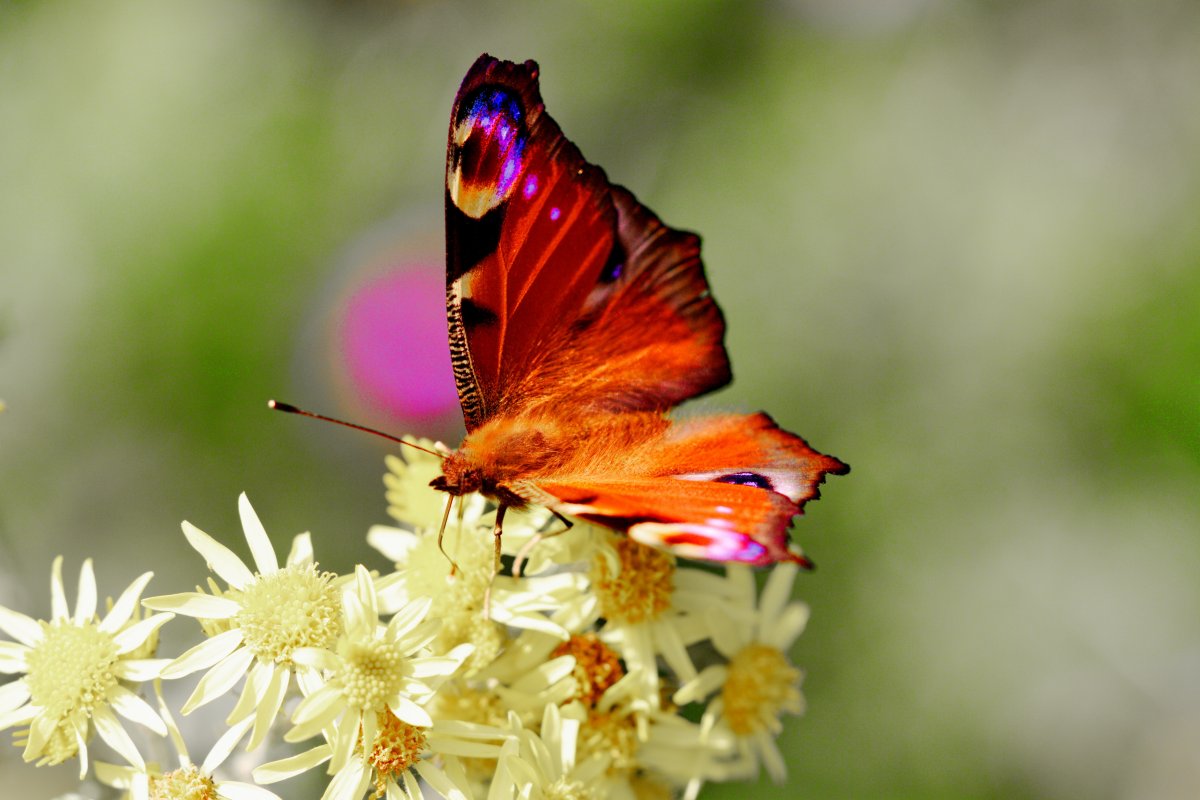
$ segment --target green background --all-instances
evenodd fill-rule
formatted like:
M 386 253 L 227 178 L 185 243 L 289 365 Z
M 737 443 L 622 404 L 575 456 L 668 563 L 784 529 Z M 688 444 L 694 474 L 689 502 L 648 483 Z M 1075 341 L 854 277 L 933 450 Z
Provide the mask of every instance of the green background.
M 151 594 L 186 590 L 205 573 L 177 527 L 185 518 L 232 544 L 240 540 L 235 497 L 245 490 L 278 543 L 309 529 L 325 567 L 385 566 L 362 541 L 368 525 L 386 521 L 380 476 L 386 444 L 266 411 L 269 396 L 340 412 L 322 328 L 345 254 L 382 225 L 440 238 L 446 120 L 458 81 L 479 52 L 540 61 L 546 105 L 583 152 L 674 225 L 700 231 L 713 291 L 725 310 L 736 381 L 707 406 L 770 413 L 852 467 L 799 522 L 796 535 L 820 566 L 796 585 L 814 615 L 793 656 L 806 671 L 807 715 L 785 726 L 788 784 L 753 786 L 756 798 L 1191 798 L 1200 796 L 1200 263 L 1200 9 L 1194 2 L 851 0 L 650 3 L 222 2 L 23 3 L 0 6 L 0 399 L 0 604 L 44 615 L 52 555 L 66 554 L 69 592 L 82 557 L 95 556 L 102 592 L 115 593 L 146 568 L 157 571 Z M 74 786 L 73 766 L 33 771 L 7 743 L 0 750 L 0 778 L 13 796 L 46 797 Z M 745 786 L 711 787 L 705 798 L 751 796 Z M 175 653 L 192 631 L 182 621 L 163 649 Z

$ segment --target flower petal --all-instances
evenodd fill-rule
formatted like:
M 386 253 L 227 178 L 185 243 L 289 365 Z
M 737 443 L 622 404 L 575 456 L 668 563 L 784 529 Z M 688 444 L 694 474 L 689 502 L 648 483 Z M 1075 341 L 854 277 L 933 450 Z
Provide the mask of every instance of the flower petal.
M 123 680 L 139 683 L 161 677 L 162 672 L 172 661 L 171 659 L 122 659 L 113 665 L 114 673 Z
M 58 620 L 68 619 L 70 615 L 69 606 L 66 598 L 62 575 L 63 555 L 57 555 L 52 562 L 51 587 L 51 620 Z
M 458 786 L 440 769 L 434 764 L 428 761 L 419 761 L 415 766 L 415 770 L 426 783 L 443 797 L 449 800 L 470 800 L 470 795 L 465 792 L 463 788 Z
M 294 536 L 292 543 L 286 562 L 289 565 L 302 565 L 314 562 L 314 556 L 311 533 L 305 532 Z
M 419 597 L 410 601 L 393 616 L 388 625 L 388 637 L 394 639 L 399 639 L 415 629 L 417 625 L 424 620 L 432 605 L 432 599 L 428 597 Z
M 124 654 L 132 651 L 140 647 L 162 626 L 176 616 L 172 613 L 161 612 L 136 622 L 114 636 L 113 640 L 118 649 L 118 654 Z
M 262 696 L 254 716 L 254 728 L 250 741 L 247 745 L 247 752 L 256 749 L 262 742 L 269 731 L 282 704 L 290 684 L 290 670 L 277 664 L 273 675 Z
M 94 619 L 97 606 L 97 590 L 92 558 L 86 558 L 81 566 L 79 582 L 77 589 L 76 607 L 74 621 L 78 624 Z
M 759 603 L 759 619 L 761 625 L 773 625 L 790 599 L 795 578 L 798 572 L 798 566 L 791 563 L 783 563 L 775 566 L 769 575 L 761 595 Z M 756 633 L 760 638 L 764 632 L 760 630 Z
M 400 696 L 388 703 L 388 707 L 397 718 L 411 725 L 418 727 L 429 727 L 434 723 L 428 712 L 405 697 Z
M 231 618 L 241 610 L 241 604 L 234 600 L 201 592 L 185 592 L 176 594 L 151 597 L 143 600 L 142 605 L 153 610 L 170 611 L 195 618 L 216 620 Z
M 0 606 L 0 629 L 17 641 L 29 647 L 33 647 L 42 641 L 43 636 L 40 624 L 32 618 L 22 613 Z
M 277 795 L 264 788 L 247 783 L 232 781 L 217 783 L 216 788 L 217 797 L 223 800 L 281 800 Z
M 294 727 L 285 734 L 284 740 L 288 742 L 298 742 L 311 737 L 322 731 L 328 724 L 346 710 L 341 691 L 337 688 L 326 685 L 302 700 L 293 715 Z
M 153 576 L 153 572 L 145 572 L 134 581 L 130 586 L 125 589 L 98 626 L 100 630 L 109 633 L 116 633 L 130 620 L 143 590 Z
M 359 800 L 369 785 L 371 774 L 360 759 L 355 759 L 344 768 L 338 771 L 330 782 L 325 792 L 322 796 L 322 800 Z
M 309 770 L 329 760 L 332 751 L 328 744 L 322 744 L 307 751 L 285 758 L 263 764 L 253 770 L 252 775 L 255 781 L 261 784 L 269 784 L 290 778 Z
M 148 728 L 160 736 L 165 736 L 168 730 L 162 718 L 157 714 L 152 706 L 135 693 L 119 686 L 114 689 L 110 699 L 112 709 L 126 719 Z
M 761 634 L 761 642 L 786 653 L 806 627 L 810 614 L 809 609 L 804 603 L 796 602 L 786 607 L 776 619 L 773 626 Z
M 26 672 L 28 668 L 25 656 L 31 648 L 16 642 L 0 641 L 0 674 L 12 674 L 20 672 Z
M 192 694 L 181 709 L 182 713 L 186 715 L 196 708 L 224 694 L 242 677 L 255 657 L 249 648 L 243 647 L 235 650 L 228 656 L 213 667 L 200 681 Z
M 107 708 L 94 708 L 92 715 L 92 721 L 99 736 L 104 741 L 131 764 L 140 769 L 145 769 L 145 762 L 128 733 L 124 729 L 114 714 Z
M 243 634 L 240 628 L 235 628 L 215 636 L 193 647 L 173 660 L 167 668 L 163 669 L 162 674 L 163 679 L 175 679 L 212 666 L 225 658 L 243 643 Z
M 220 737 L 209 752 L 200 768 L 201 772 L 206 775 L 211 775 L 227 758 L 252 725 L 255 718 L 249 716 L 228 728 Z
M 271 542 L 259 518 L 253 509 L 245 493 L 239 494 L 238 507 L 242 526 L 258 572 L 261 576 L 271 574 L 279 570 L 278 561 Z
M 254 580 L 254 576 L 242 561 L 229 549 L 187 521 L 180 524 L 184 534 L 191 546 L 204 557 L 210 569 L 222 578 L 231 588 L 242 589 Z
M 0 686 L 0 715 L 4 715 L 21 707 L 30 697 L 29 689 L 24 679 L 19 679 Z

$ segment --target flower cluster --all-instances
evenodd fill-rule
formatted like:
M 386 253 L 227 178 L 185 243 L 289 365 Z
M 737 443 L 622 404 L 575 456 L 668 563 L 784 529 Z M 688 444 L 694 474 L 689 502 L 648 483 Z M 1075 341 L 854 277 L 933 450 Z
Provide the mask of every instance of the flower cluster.
M 442 534 L 444 497 L 427 486 L 440 469 L 436 457 L 420 453 L 405 460 L 388 458 L 387 500 L 398 527 L 374 526 L 366 540 L 395 565 L 381 574 L 361 566 L 343 576 L 318 569 L 309 534 L 296 535 L 282 563 L 245 495 L 238 503 L 251 562 L 187 521 L 182 533 L 212 571 L 204 586 L 190 592 L 141 598 L 152 574 L 143 574 L 99 616 L 93 564 L 83 562 L 74 613 L 68 608 L 58 558 L 51 569 L 52 618 L 43 622 L 0 606 L 0 671 L 18 677 L 0 686 L 0 730 L 13 727 L 25 761 L 54 765 L 77 756 L 81 772 L 138 800 L 264 800 L 279 796 L 265 787 L 305 774 L 323 788 L 323 800 L 439 796 L 453 799 L 694 797 L 706 781 L 752 780 L 763 766 L 776 781 L 784 778 L 785 764 L 775 744 L 783 713 L 801 713 L 800 676 L 786 654 L 805 626 L 807 609 L 790 599 L 795 567 L 774 567 L 760 595 L 750 569 L 734 564 L 719 572 L 677 563 L 673 556 L 580 521 L 568 529 L 545 511 L 508 511 L 498 573 L 493 546 L 496 507 L 478 495 L 458 498 Z M 176 715 L 185 715 L 228 697 L 224 726 L 199 766 L 191 760 Z M 177 615 L 195 618 L 203 640 L 173 659 L 155 658 L 159 628 Z M 124 764 L 88 761 L 96 734 Z M 175 681 L 192 689 L 175 714 L 168 699 Z M 146 758 L 169 742 L 175 769 Z M 121 720 L 137 723 L 138 744 Z

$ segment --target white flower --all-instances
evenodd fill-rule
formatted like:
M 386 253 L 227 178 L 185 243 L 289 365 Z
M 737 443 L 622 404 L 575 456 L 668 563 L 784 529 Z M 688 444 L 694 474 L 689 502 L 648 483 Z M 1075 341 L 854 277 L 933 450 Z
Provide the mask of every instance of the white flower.
M 138 620 L 137 603 L 153 573 L 144 573 L 125 590 L 102 619 L 98 619 L 96 583 L 91 559 L 83 561 L 74 614 L 70 613 L 61 579 L 62 556 L 53 561 L 51 581 L 52 616 L 48 621 L 37 620 L 0 606 L 0 629 L 16 641 L 0 643 L 0 672 L 24 676 L 0 687 L 0 730 L 16 725 L 30 726 L 17 736 L 24 739 L 24 760 L 53 765 L 79 754 L 81 780 L 88 770 L 87 744 L 94 732 L 130 763 L 140 767 L 145 763 L 117 715 L 165 736 L 166 728 L 151 706 L 128 687 L 157 676 L 167 661 L 151 658 L 159 628 L 175 615 L 166 612 Z
M 598 784 L 606 765 L 603 759 L 590 759 L 578 764 L 576 750 L 581 724 L 579 719 L 564 718 L 557 706 L 547 705 L 538 732 L 525 729 L 515 714 L 510 721 L 516 735 L 504 743 L 498 758 L 496 769 L 488 795 L 488 800 L 558 800 L 562 798 L 573 798 L 577 800 L 601 800 L 606 797 Z
M 332 573 L 319 573 L 313 561 L 309 534 L 296 535 L 285 565 L 281 567 L 267 534 L 244 493 L 239 498 L 239 514 L 257 571 L 253 572 L 233 552 L 186 521 L 182 527 L 188 542 L 207 560 L 209 567 L 230 587 L 222 592 L 210 578 L 210 593 L 198 591 L 145 599 L 144 605 L 198 618 L 210 638 L 179 656 L 161 674 L 170 680 L 208 669 L 182 710 L 185 715 L 229 691 L 243 675 L 247 677 L 241 696 L 226 723 L 233 725 L 252 715 L 255 721 L 247 749 L 254 749 L 262 741 L 280 708 L 294 677 L 303 686 L 314 679 L 310 671 L 296 668 L 292 656 L 300 648 L 330 646 L 341 631 L 342 615 L 338 583 Z
M 166 772 L 146 766 L 135 768 L 96 762 L 96 777 L 103 784 L 127 791 L 129 800 L 281 800 L 275 793 L 249 783 L 215 779 L 214 773 L 248 732 L 254 717 L 248 717 L 228 729 L 218 740 L 200 766 L 195 765 L 190 759 L 181 733 L 162 697 L 160 688 L 156 683 L 159 709 L 178 757 L 179 768 Z
M 293 714 L 294 726 L 284 738 L 289 741 L 301 741 L 323 732 L 331 722 L 338 719 L 340 735 L 332 744 L 335 757 L 330 769 L 340 771 L 359 740 L 374 741 L 378 717 L 388 712 L 412 727 L 429 727 L 434 722 L 424 707 L 442 681 L 457 670 L 473 649 L 471 644 L 460 644 L 444 655 L 433 655 L 426 649 L 436 636 L 441 621 L 426 618 L 432 602 L 427 598 L 415 599 L 395 614 L 385 627 L 380 621 L 374 580 L 361 564 L 356 571 L 356 582 L 343 598 L 344 630 L 332 649 L 300 648 L 293 653 L 294 660 L 322 674 L 322 684 L 303 699 Z
M 786 654 L 808 622 L 808 608 L 802 603 L 789 601 L 797 567 L 789 563 L 775 566 L 757 603 L 752 572 L 744 565 L 728 565 L 728 599 L 711 613 L 713 645 L 729 662 L 708 667 L 677 691 L 673 700 L 681 704 L 701 700 L 720 689 L 705 711 L 702 724 L 707 730 L 724 729 L 734 734 L 738 756 L 731 766 L 747 777 L 756 775 L 761 761 L 774 781 L 782 782 L 786 776 L 786 766 L 774 739 L 782 729 L 781 714 L 801 714 L 805 706 L 799 687 L 803 673 L 792 665 Z

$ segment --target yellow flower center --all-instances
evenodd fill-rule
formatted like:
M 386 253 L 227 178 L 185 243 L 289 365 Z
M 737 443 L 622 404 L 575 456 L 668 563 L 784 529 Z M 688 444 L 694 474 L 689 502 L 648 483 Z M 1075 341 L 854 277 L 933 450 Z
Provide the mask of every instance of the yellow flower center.
M 217 800 L 218 796 L 214 781 L 209 777 L 205 776 L 194 766 L 188 766 L 160 775 L 151 775 L 149 783 L 149 800 Z
M 338 646 L 343 665 L 338 676 L 343 686 L 343 692 L 347 703 L 362 709 L 379 711 L 386 709 L 388 701 L 399 692 L 409 672 L 408 661 L 401 650 L 396 644 L 383 639 L 372 639 L 344 642 Z
M 318 573 L 314 564 L 288 565 L 273 574 L 259 576 L 244 589 L 226 595 L 241 602 L 241 608 L 233 623 L 242 630 L 246 644 L 261 660 L 282 663 L 290 661 L 292 652 L 298 647 L 328 647 L 341 632 L 342 620 L 340 601 L 336 588 L 330 584 L 334 573 Z
M 42 709 L 40 714 L 58 720 L 57 727 L 41 753 L 46 763 L 57 764 L 77 754 L 78 744 L 70 726 L 86 722 L 97 708 L 109 706 L 111 693 L 119 684 L 114 668 L 119 659 L 117 648 L 112 635 L 101 630 L 93 620 L 78 624 L 68 620 L 42 622 L 43 639 L 26 654 L 27 673 L 25 679 L 31 698 L 31 704 Z
M 542 788 L 541 797 L 545 800 L 600 800 L 600 796 L 596 790 L 580 782 L 567 780 L 565 777 L 561 777 L 553 783 Z
M 377 714 L 379 727 L 377 736 L 369 754 L 363 754 L 376 772 L 374 799 L 387 796 L 387 785 L 389 781 L 399 783 L 398 779 L 417 762 L 426 748 L 426 737 L 422 729 L 408 724 L 397 718 L 389 710 Z
M 594 560 L 591 573 L 592 582 L 599 601 L 601 615 L 607 619 L 626 624 L 635 624 L 655 619 L 670 608 L 675 562 L 673 557 L 661 551 L 626 538 L 617 538 L 613 545 L 619 561 L 619 571 L 613 574 L 610 562 L 602 554 Z
M 728 665 L 729 673 L 722 692 L 727 720 L 732 731 L 739 736 L 747 736 L 762 730 L 774 730 L 779 726 L 778 717 L 785 711 L 798 715 L 803 709 L 803 699 L 798 687 L 802 675 L 777 648 L 755 643 L 741 650 Z
M 610 761 L 609 771 L 615 773 L 631 772 L 639 767 L 637 752 L 639 745 L 636 720 L 632 714 L 618 712 L 590 713 L 587 725 L 581 726 L 578 747 L 577 761 L 581 763 L 595 756 L 607 757 Z
M 573 675 L 576 681 L 577 691 L 575 697 L 589 707 L 593 707 L 598 703 L 604 692 L 623 677 L 625 673 L 618 656 L 594 634 L 590 633 L 571 637 L 568 641 L 556 647 L 551 657 L 559 657 L 563 655 L 573 655 L 577 661 Z

